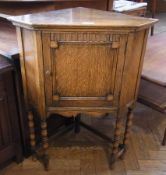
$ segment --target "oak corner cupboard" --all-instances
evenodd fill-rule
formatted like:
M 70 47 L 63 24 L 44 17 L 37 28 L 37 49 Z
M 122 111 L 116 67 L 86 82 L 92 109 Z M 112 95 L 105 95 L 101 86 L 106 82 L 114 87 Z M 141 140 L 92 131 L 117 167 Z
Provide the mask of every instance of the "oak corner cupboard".
M 43 140 L 43 152 L 45 167 L 48 167 L 48 158 L 46 153 L 48 146 L 46 119 L 53 113 L 57 113 L 67 117 L 76 117 L 82 114 L 90 114 L 91 116 L 102 115 L 112 113 L 116 113 L 116 121 L 111 157 L 112 162 L 125 153 L 132 117 L 132 112 L 137 97 L 137 93 L 141 74 L 143 60 L 149 29 L 157 20 L 126 15 L 79 7 L 80 8 L 74 8 L 27 15 L 14 17 L 9 18 L 17 28 L 17 35 L 19 44 L 24 93 L 27 106 L 30 130 L 31 145 L 34 150 L 35 146 L 35 139 L 33 117 L 35 112 L 41 117 L 41 133 Z M 123 115 L 128 109 L 124 133 L 121 132 L 121 120 Z M 123 133 L 123 142 L 120 144 L 120 138 Z

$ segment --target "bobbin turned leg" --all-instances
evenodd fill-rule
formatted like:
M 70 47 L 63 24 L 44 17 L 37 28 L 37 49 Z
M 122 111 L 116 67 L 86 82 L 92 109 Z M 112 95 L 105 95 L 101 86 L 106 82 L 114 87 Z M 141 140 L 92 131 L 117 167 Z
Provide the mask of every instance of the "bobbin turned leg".
M 114 141 L 112 149 L 111 160 L 111 168 L 113 168 L 114 163 L 116 160 L 118 156 L 119 147 L 119 143 L 121 131 L 120 132 L 121 126 L 121 124 L 119 116 L 118 115 L 116 122 L 116 124 L 114 134 Z
M 34 158 L 35 149 L 36 147 L 35 134 L 34 121 L 34 117 L 32 112 L 30 110 L 28 113 L 28 122 L 30 137 L 30 142 L 32 153 L 32 155 L 33 153 L 32 158 Z
M 129 106 L 128 110 L 126 123 L 124 137 L 122 146 L 124 149 L 124 151 L 121 157 L 123 160 L 125 155 L 125 154 L 127 150 L 127 146 L 129 141 L 130 131 L 132 124 L 133 114 L 132 110 L 133 112 L 133 108 L 130 108 Z
M 42 160 L 45 170 L 48 170 L 49 163 L 49 159 L 47 151 L 48 149 L 48 139 L 47 128 L 47 124 L 46 119 L 43 119 L 41 122 L 41 129 L 42 143 L 43 152 L 42 156 Z

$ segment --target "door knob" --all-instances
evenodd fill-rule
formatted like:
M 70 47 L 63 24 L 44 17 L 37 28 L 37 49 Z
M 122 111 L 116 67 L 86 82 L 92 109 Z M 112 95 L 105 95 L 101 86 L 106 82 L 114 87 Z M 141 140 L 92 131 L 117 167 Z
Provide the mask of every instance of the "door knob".
M 53 97 L 54 102 L 55 101 L 59 101 L 60 99 L 60 98 L 59 94 L 54 94 Z
M 48 70 L 44 73 L 48 76 L 51 76 L 52 74 L 53 73 L 49 70 Z

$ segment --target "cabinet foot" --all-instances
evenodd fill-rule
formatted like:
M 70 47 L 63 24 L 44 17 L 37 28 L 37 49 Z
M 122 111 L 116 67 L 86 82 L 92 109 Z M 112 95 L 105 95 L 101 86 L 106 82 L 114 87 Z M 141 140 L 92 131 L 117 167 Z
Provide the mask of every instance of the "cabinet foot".
M 38 158 L 43 165 L 45 171 L 48 171 L 49 169 L 49 158 L 48 154 L 44 154 L 46 153 L 43 154 Z
M 115 166 L 115 163 L 117 159 L 116 154 L 112 153 L 110 159 L 110 169 L 113 170 Z
M 127 151 L 127 146 L 123 144 L 120 144 L 119 147 L 119 158 L 122 160 L 124 160 L 126 151 Z
M 114 153 L 111 154 L 110 164 L 110 168 L 113 169 L 114 168 L 114 164 L 116 161 L 116 160 L 120 158 L 121 159 L 123 159 L 124 154 L 126 151 L 126 146 L 122 144 L 120 144 L 118 148 L 118 152 L 116 154 Z
M 23 161 L 22 152 L 23 151 L 19 151 L 21 150 L 20 146 L 17 148 L 18 150 L 16 153 L 16 161 L 17 163 L 21 163 Z
M 123 142 L 121 145 L 119 142 L 120 138 L 120 134 L 121 124 L 119 116 L 117 116 L 116 126 L 115 128 L 114 141 L 112 150 L 111 159 L 111 166 L 112 168 L 114 163 L 118 158 L 123 159 L 124 159 L 126 151 L 127 151 L 127 147 L 129 139 L 131 126 L 132 124 L 133 113 L 132 110 L 133 112 L 133 107 L 129 107 L 128 109 L 126 122 L 125 126 L 125 130 L 124 135 Z

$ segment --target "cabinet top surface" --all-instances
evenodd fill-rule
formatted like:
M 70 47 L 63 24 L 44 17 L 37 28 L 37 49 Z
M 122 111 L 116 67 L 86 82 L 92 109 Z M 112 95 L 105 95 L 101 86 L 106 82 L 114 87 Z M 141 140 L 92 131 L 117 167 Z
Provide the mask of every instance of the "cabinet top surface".
M 74 8 L 59 10 L 40 13 L 30 14 L 26 15 L 9 17 L 8 19 L 12 21 L 15 25 L 20 26 L 35 28 L 40 28 L 59 27 L 113 27 L 136 28 L 143 27 L 151 25 L 157 21 L 156 19 L 153 19 L 138 17 L 131 16 L 118 13 L 114 13 L 98 10 L 86 8 L 79 7 L 75 8 Z

